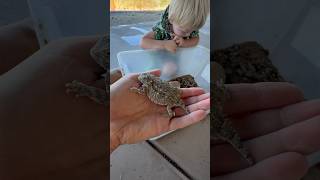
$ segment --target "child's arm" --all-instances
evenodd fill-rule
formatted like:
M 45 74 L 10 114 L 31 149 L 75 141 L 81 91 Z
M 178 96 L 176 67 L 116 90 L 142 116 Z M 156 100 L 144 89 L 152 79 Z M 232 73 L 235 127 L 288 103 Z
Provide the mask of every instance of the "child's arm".
M 146 34 L 145 34 L 142 39 L 140 43 L 140 47 L 144 49 L 163 49 L 167 50 L 171 52 L 176 52 L 177 46 L 176 42 L 173 40 L 158 40 L 154 39 L 154 32 L 150 32 Z
M 195 37 L 188 39 L 184 39 L 176 36 L 174 39 L 174 40 L 179 47 L 191 47 L 196 46 L 199 42 L 199 37 Z

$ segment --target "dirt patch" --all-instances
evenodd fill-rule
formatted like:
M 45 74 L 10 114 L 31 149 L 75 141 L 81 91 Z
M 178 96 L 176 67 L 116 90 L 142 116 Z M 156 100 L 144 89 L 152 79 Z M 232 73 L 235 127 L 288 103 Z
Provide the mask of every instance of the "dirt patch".
M 225 70 L 226 76 L 226 84 L 239 83 L 245 83 L 268 82 L 278 82 L 285 81 L 283 77 L 279 73 L 278 69 L 274 66 L 268 56 L 269 54 L 268 50 L 264 49 L 261 45 L 256 42 L 245 42 L 240 44 L 236 44 L 230 47 L 222 49 L 215 50 L 213 55 L 214 61 L 222 65 Z

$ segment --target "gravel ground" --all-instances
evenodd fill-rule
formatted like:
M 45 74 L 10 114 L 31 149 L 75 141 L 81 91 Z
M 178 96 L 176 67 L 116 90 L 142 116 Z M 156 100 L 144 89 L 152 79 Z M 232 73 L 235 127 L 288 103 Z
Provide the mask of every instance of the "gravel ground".
M 110 25 L 113 26 L 129 24 L 133 24 L 142 22 L 155 21 L 160 20 L 161 15 L 162 11 L 150 11 L 146 12 L 111 12 L 110 15 Z

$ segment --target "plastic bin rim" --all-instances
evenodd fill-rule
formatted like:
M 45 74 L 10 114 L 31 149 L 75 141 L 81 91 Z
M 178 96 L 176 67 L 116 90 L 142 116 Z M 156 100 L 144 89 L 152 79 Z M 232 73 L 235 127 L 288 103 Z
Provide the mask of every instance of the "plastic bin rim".
M 117 53 L 117 57 L 118 61 L 120 60 L 119 56 L 122 54 L 127 54 L 133 52 L 155 52 L 160 50 L 148 49 L 150 50 L 137 49 L 139 50 L 134 50 L 122 51 Z M 199 45 L 196 46 L 191 48 L 198 48 L 203 50 L 210 54 L 210 50 L 207 48 L 203 46 Z M 192 49 L 190 48 L 181 48 L 184 49 Z

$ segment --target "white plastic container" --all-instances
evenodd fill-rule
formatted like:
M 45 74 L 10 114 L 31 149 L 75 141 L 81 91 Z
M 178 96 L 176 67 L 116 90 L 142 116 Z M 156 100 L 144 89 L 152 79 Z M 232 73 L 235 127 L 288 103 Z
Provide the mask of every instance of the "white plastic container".
M 160 69 L 162 72 L 161 78 L 167 80 L 179 76 L 189 74 L 195 77 L 196 82 L 199 76 L 206 81 L 199 84 L 201 87 L 202 85 L 207 86 L 210 82 L 210 70 L 209 66 L 210 58 L 210 50 L 202 46 L 197 46 L 192 48 L 179 48 L 176 53 L 172 53 L 164 50 L 142 50 L 124 51 L 117 54 L 119 65 L 122 68 L 123 74 L 145 72 L 154 69 Z

